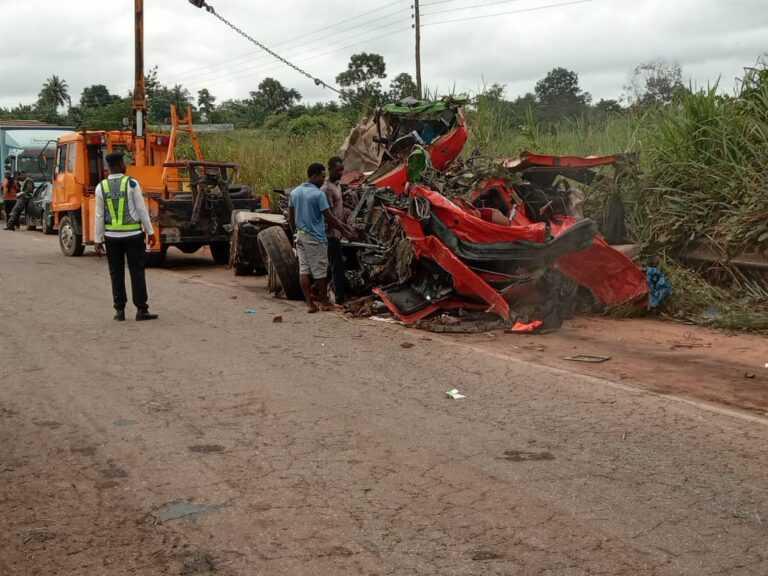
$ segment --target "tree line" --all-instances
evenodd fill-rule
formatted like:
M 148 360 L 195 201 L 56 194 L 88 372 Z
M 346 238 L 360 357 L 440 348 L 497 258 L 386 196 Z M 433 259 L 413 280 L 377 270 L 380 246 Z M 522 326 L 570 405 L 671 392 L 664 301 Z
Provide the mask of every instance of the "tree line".
M 220 104 L 210 90 L 203 88 L 194 95 L 180 83 L 169 87 L 161 82 L 158 67 L 153 67 L 145 77 L 149 124 L 169 124 L 171 106 L 175 105 L 181 114 L 191 106 L 196 123 L 230 123 L 241 128 L 288 128 L 299 133 L 329 127 L 338 119 L 353 119 L 378 105 L 418 96 L 416 84 L 409 73 L 399 73 L 385 86 L 387 67 L 382 55 L 363 52 L 352 56 L 346 69 L 336 76 L 336 83 L 342 89 L 339 101 L 305 105 L 299 92 L 270 77 L 264 78 L 246 98 L 224 100 Z M 632 72 L 622 100 L 604 99 L 594 103 L 590 94 L 582 89 L 576 71 L 557 67 L 535 84 L 533 91 L 508 100 L 503 85 L 494 83 L 477 96 L 476 103 L 492 107 L 505 122 L 521 124 L 532 116 L 539 122 L 556 122 L 565 117 L 619 113 L 627 108 L 668 104 L 685 91 L 680 65 L 660 61 L 639 64 Z M 96 84 L 84 88 L 77 103 L 72 102 L 67 81 L 54 74 L 44 82 L 35 104 L 23 104 L 11 109 L 0 108 L 0 118 L 31 119 L 68 124 L 91 129 L 113 129 L 121 127 L 124 119 L 131 115 L 132 93 L 122 96 L 111 93 L 106 85 Z

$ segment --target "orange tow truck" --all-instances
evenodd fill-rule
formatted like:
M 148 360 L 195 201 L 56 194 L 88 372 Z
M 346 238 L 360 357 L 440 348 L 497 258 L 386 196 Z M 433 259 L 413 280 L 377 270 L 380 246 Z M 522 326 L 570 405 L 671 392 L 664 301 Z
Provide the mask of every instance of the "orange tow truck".
M 261 199 L 254 196 L 249 187 L 233 185 L 238 167 L 234 164 L 205 161 L 192 125 L 191 108 L 183 119 L 178 118 L 175 108 L 171 109 L 172 121 L 170 134 L 146 133 L 146 98 L 143 64 L 143 0 L 135 0 L 136 63 L 131 129 L 116 131 L 80 131 L 65 135 L 58 140 L 54 174 L 52 208 L 62 251 L 67 256 L 81 256 L 86 246 L 94 243 L 95 188 L 106 175 L 105 155 L 119 150 L 126 155 L 127 173 L 140 182 L 158 240 L 148 251 L 149 263 L 156 265 L 162 262 L 169 247 L 175 246 L 186 253 L 192 253 L 204 246 L 209 246 L 214 260 L 222 264 L 228 263 L 232 210 L 255 210 L 261 207 Z M 176 141 L 183 135 L 188 135 L 195 153 L 195 160 L 180 161 L 175 158 Z

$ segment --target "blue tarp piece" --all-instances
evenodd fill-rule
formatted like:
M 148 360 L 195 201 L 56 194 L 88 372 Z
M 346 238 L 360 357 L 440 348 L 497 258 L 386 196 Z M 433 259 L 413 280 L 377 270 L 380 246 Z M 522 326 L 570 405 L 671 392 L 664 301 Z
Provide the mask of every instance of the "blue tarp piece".
M 667 298 L 672 295 L 672 287 L 667 277 L 662 271 L 655 267 L 647 267 L 647 277 L 649 289 L 649 304 L 651 309 L 655 309 L 662 305 Z

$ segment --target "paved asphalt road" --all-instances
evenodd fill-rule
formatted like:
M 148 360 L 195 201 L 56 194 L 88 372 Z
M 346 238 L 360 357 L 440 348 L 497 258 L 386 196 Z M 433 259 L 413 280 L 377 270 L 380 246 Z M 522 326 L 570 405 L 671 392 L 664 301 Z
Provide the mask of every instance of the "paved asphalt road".
M 299 305 L 270 299 L 255 279 L 236 280 L 228 271 L 184 262 L 173 269 L 150 272 L 152 302 L 162 320 L 149 324 L 112 322 L 106 264 L 92 256 L 69 260 L 59 254 L 55 237 L 0 231 L 0 574 L 5 575 L 432 575 L 768 575 L 768 422 L 758 417 L 739 417 L 597 379 L 531 364 L 473 345 L 371 321 L 350 321 L 333 314 L 308 316 Z M 454 402 L 444 392 L 458 387 L 468 398 Z

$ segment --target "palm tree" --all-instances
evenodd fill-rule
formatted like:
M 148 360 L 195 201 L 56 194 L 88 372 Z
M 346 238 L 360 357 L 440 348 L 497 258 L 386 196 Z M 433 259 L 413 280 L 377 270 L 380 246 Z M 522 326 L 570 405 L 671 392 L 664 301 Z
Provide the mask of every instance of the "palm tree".
M 44 84 L 39 95 L 39 101 L 53 108 L 58 108 L 67 104 L 71 104 L 71 99 L 68 90 L 68 86 L 67 82 L 56 75 L 52 75 Z

